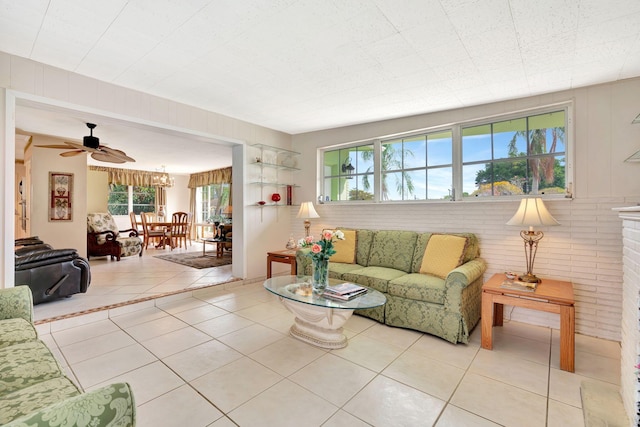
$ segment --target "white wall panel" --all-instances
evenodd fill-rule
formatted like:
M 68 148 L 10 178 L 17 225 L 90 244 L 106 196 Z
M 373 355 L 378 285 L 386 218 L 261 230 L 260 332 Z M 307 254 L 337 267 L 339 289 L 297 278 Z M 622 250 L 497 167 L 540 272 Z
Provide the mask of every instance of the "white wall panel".
M 69 83 L 69 101 L 74 104 L 87 105 L 95 105 L 98 98 L 99 88 L 99 82 L 94 79 L 75 74 L 68 75 Z
M 63 101 L 69 101 L 70 96 L 69 81 L 69 73 L 60 69 L 46 65 L 43 68 L 44 71 L 43 76 L 43 88 L 42 95 L 46 97 Z

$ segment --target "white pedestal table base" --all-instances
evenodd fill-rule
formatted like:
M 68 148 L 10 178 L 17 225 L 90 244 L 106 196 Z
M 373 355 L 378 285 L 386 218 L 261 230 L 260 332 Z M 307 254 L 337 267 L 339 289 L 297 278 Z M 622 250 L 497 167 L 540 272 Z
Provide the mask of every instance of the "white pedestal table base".
M 326 307 L 320 307 L 294 301 L 280 297 L 279 299 L 288 310 L 295 315 L 295 322 L 290 329 L 290 334 L 294 337 L 300 340 L 321 348 L 330 349 L 337 349 L 346 347 L 348 343 L 346 336 L 343 333 L 343 326 L 353 313 L 353 309 L 337 309 Z

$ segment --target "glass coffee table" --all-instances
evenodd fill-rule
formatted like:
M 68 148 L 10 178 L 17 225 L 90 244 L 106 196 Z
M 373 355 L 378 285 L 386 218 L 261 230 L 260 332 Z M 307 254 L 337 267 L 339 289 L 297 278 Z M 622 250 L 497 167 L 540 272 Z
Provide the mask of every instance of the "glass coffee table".
M 347 347 L 347 339 L 343 333 L 343 326 L 351 316 L 354 310 L 377 307 L 386 304 L 386 297 L 380 292 L 370 288 L 367 292 L 348 301 L 333 300 L 313 294 L 311 286 L 311 277 L 305 276 L 278 276 L 266 280 L 263 285 L 268 291 L 278 296 L 280 300 L 287 309 L 295 315 L 295 321 L 290 329 L 290 333 L 293 337 L 321 348 L 332 349 Z M 329 279 L 329 285 L 335 285 L 345 282 L 341 280 Z

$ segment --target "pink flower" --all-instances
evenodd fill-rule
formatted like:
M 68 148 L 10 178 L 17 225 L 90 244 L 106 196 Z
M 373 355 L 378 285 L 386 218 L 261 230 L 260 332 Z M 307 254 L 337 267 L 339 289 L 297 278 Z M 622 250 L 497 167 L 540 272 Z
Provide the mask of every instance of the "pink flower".
M 331 240 L 333 236 L 333 232 L 330 230 L 325 230 L 323 233 L 323 238 L 326 240 Z
M 313 243 L 313 236 L 306 236 L 305 239 L 306 243 L 309 244 Z
M 316 254 L 321 252 L 322 251 L 322 247 L 317 243 L 312 245 L 311 251 Z

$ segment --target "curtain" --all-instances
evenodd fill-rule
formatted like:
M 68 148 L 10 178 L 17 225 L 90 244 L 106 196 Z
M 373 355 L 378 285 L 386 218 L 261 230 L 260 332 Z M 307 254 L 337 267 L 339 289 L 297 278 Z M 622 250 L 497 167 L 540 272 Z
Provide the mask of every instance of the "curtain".
M 189 210 L 192 216 L 191 227 L 189 231 L 189 235 L 191 236 L 191 240 L 195 240 L 197 238 L 196 227 L 196 223 L 201 221 L 201 219 L 196 217 L 196 206 L 197 202 L 196 197 L 196 188 L 190 188 L 190 193 Z
M 192 174 L 191 173 L 188 188 L 194 188 L 201 187 L 213 184 L 232 183 L 232 167 L 228 167 L 226 168 L 219 169 Z
M 230 188 L 230 195 L 229 206 L 231 206 L 232 166 L 224 168 L 191 174 L 188 186 L 191 190 L 190 197 L 190 210 L 195 216 L 196 208 L 196 188 L 207 186 L 213 184 L 221 184 L 228 183 Z M 193 236 L 195 229 L 195 225 L 192 226 L 191 235 Z M 198 218 L 193 221 L 194 224 L 202 219 Z
M 153 177 L 155 176 L 166 175 L 168 179 L 169 174 L 162 172 L 154 172 L 138 170 L 123 169 L 99 166 L 89 166 L 89 170 L 105 172 L 108 174 L 108 183 L 113 184 L 139 186 L 143 186 L 147 187 L 154 186 Z
M 163 216 L 166 218 L 167 213 L 164 211 L 164 207 L 166 207 L 167 196 L 166 195 L 166 189 L 162 187 L 158 186 L 156 186 L 155 198 L 156 212 L 159 212 L 162 205 L 163 209 Z

